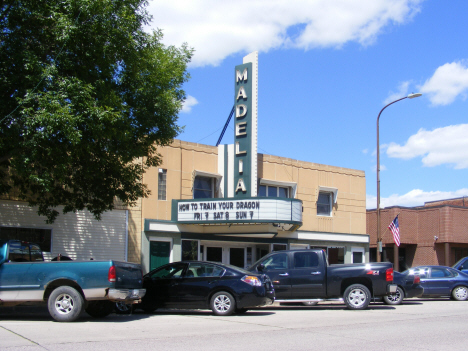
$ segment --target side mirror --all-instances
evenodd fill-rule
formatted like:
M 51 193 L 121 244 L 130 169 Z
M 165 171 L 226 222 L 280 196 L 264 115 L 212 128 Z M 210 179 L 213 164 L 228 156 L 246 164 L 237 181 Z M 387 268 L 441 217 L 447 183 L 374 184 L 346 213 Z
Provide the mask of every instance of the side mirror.
M 262 263 L 257 266 L 257 271 L 262 272 L 263 272 L 265 268 L 264 263 L 263 265 Z

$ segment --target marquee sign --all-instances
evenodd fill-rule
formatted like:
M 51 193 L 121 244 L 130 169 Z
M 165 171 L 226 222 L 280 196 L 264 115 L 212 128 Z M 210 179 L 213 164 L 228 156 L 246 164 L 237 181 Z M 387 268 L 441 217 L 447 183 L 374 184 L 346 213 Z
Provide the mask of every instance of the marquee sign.
M 180 224 L 209 224 L 232 223 L 261 223 L 263 222 L 274 223 L 297 224 L 302 225 L 302 201 L 295 199 L 273 199 L 257 198 L 231 199 L 213 199 L 173 200 L 172 205 L 172 220 Z
M 257 73 L 258 59 L 258 53 L 255 52 L 243 58 L 244 63 L 235 67 L 235 111 L 234 146 L 235 150 L 234 159 L 234 198 L 247 198 L 257 195 L 257 111 L 257 97 L 258 77 Z

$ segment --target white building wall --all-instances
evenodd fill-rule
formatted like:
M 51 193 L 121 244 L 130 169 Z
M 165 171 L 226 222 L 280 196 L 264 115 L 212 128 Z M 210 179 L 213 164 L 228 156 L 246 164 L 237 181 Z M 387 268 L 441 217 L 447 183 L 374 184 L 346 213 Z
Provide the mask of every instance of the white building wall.
M 0 201 L 0 226 L 9 227 L 52 229 L 52 238 L 51 253 L 45 252 L 43 257 L 47 260 L 56 257 L 59 253 L 75 260 L 103 260 L 112 259 L 126 262 L 127 254 L 127 239 L 128 231 L 126 210 L 116 210 L 103 213 L 100 221 L 95 220 L 93 214 L 87 211 L 79 211 L 75 213 L 62 214 L 62 206 L 56 209 L 61 213 L 53 224 L 45 224 L 45 217 L 37 215 L 37 209 L 22 202 L 12 201 Z

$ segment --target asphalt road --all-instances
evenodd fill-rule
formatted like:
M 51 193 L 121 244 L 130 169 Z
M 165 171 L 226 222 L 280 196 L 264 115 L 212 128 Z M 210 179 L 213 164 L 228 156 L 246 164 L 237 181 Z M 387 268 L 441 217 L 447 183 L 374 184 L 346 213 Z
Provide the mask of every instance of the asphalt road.
M 468 302 L 451 301 L 447 299 L 429 300 L 411 299 L 396 307 L 389 306 L 379 303 L 371 304 L 368 310 L 360 311 L 349 311 L 340 303 L 322 303 L 313 307 L 291 306 L 275 306 L 252 310 L 243 315 L 235 315 L 228 317 L 217 317 L 206 311 L 182 311 L 168 310 L 147 314 L 136 312 L 131 315 L 112 315 L 99 320 L 83 314 L 76 323 L 56 323 L 49 317 L 45 308 L 0 308 L 0 349 L 9 351 L 26 350 L 30 351 L 43 350 L 77 351 L 82 350 L 169 350 L 173 351 L 240 350 L 337 350 L 465 350 L 468 344 Z

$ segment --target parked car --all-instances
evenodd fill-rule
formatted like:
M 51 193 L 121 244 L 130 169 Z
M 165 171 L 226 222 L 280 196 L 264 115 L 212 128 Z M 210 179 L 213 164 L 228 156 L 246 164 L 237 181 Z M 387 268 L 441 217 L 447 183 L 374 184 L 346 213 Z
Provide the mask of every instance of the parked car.
M 393 266 L 390 262 L 355 264 L 338 264 L 328 265 L 326 253 L 320 249 L 308 249 L 304 250 L 286 250 L 273 252 L 263 257 L 248 269 L 250 272 L 267 274 L 271 279 L 275 288 L 276 301 L 282 303 L 304 303 L 310 305 L 322 300 L 342 298 L 349 309 L 358 310 L 367 308 L 372 296 L 381 297 L 396 293 L 397 285 L 393 283 Z
M 384 304 L 393 305 L 397 305 L 401 304 L 404 298 L 411 298 L 420 297 L 424 294 L 424 290 L 420 283 L 420 276 L 416 274 L 412 274 L 408 271 L 404 271 L 406 273 L 394 272 L 393 282 L 398 285 L 396 293 L 383 297 Z
M 465 273 L 468 273 L 468 256 L 461 259 L 456 263 L 451 267 L 457 270 L 461 271 Z
M 419 266 L 410 269 L 402 273 L 408 272 L 411 274 L 418 274 L 420 277 L 421 285 L 423 286 L 424 290 L 422 297 L 424 298 L 429 297 L 443 297 L 448 296 L 456 300 L 463 301 L 468 299 L 468 274 L 459 271 L 450 267 L 444 266 Z
M 159 308 L 202 309 L 211 309 L 215 315 L 227 316 L 233 313 L 244 313 L 250 308 L 274 303 L 275 294 L 273 286 L 268 276 L 264 274 L 254 274 L 238 267 L 218 263 L 201 261 L 182 261 L 164 265 L 144 275 L 143 280 L 143 286 L 146 290 L 146 294 L 142 300 L 141 304 L 136 305 L 135 308 L 140 308 L 147 312 L 151 312 Z
M 142 288 L 142 270 L 139 264 L 111 260 L 105 261 L 66 261 L 44 262 L 42 251 L 38 245 L 16 240 L 0 240 L 0 305 L 7 306 L 47 304 L 49 313 L 58 322 L 70 322 L 75 320 L 79 317 L 83 310 L 93 317 L 101 318 L 106 316 L 112 312 L 115 302 L 119 301 L 128 304 L 137 303 L 146 292 Z

